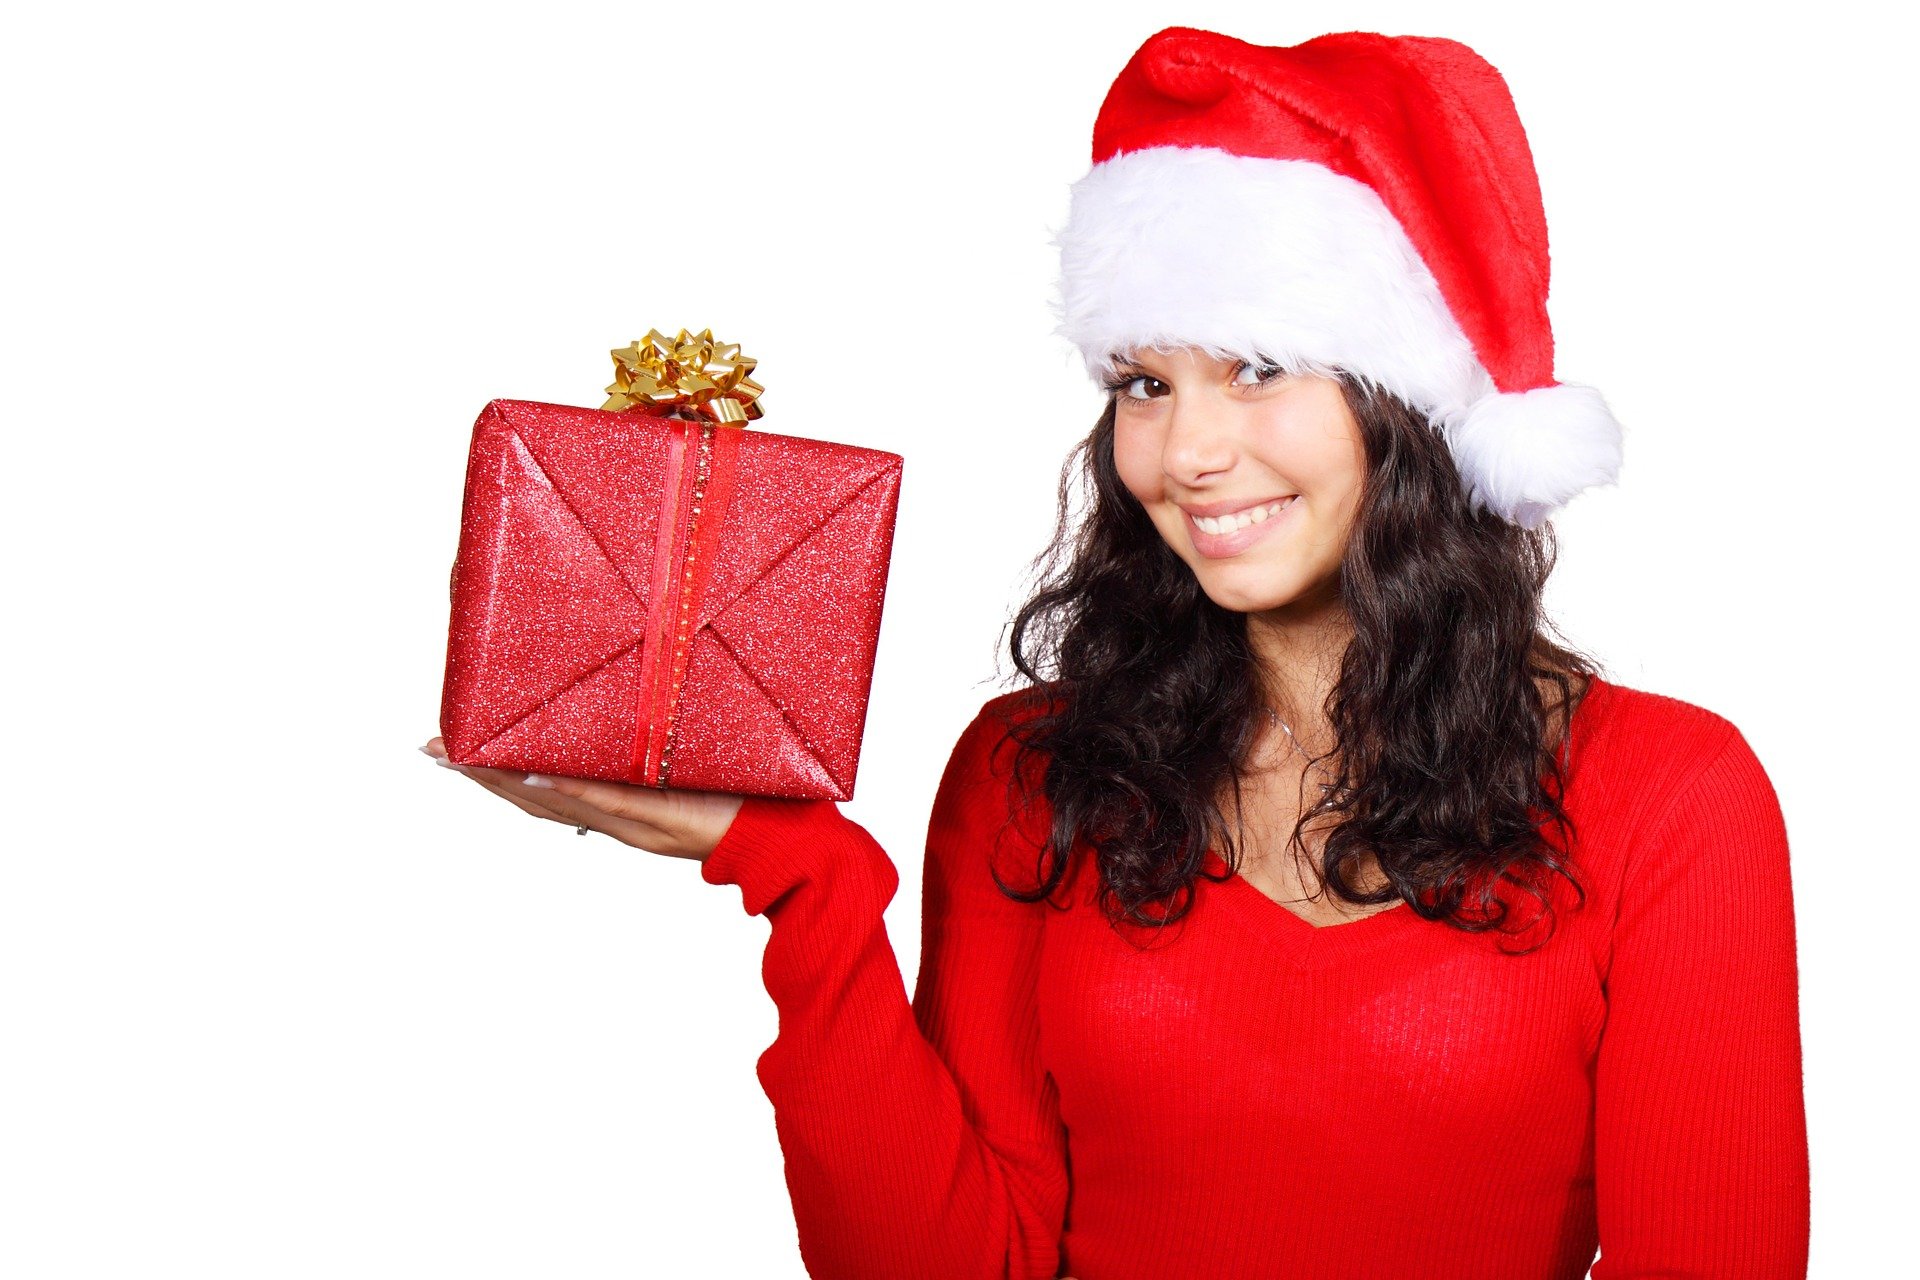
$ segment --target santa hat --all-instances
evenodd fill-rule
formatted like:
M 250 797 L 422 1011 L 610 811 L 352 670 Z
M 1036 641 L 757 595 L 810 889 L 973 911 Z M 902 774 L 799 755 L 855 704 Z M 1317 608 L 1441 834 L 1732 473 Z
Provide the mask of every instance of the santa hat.
M 1262 47 L 1212 32 L 1173 26 L 1143 43 L 1112 85 L 1093 128 L 1093 168 L 1072 187 L 1068 222 L 1054 235 L 1061 262 L 1057 332 L 1078 347 L 1093 377 L 1114 377 L 1110 359 L 1133 348 L 1199 347 L 1215 356 L 1326 374 L 1344 368 L 1425 412 L 1449 445 L 1472 504 L 1530 529 L 1585 488 L 1614 482 L 1620 465 L 1621 429 L 1597 390 L 1553 379 L 1547 226 L 1530 149 L 1506 84 L 1497 70 L 1465 45 L 1447 39 L 1354 32 L 1323 35 L 1291 47 Z

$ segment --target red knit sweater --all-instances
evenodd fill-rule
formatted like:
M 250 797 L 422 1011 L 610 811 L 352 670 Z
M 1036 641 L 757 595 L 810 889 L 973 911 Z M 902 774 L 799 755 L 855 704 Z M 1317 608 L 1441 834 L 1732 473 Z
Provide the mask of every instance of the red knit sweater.
M 1810 1204 L 1798 1013 L 1795 925 L 1785 824 L 1767 775 L 1734 724 L 1682 701 L 1597 680 L 1574 716 L 1566 805 L 1578 826 L 1574 860 L 1589 897 L 1581 911 L 1567 889 L 1553 939 L 1532 955 L 1501 955 L 1498 934 L 1470 935 L 1402 905 L 1344 924 L 1315 928 L 1241 878 L 1197 882 L 1191 916 L 1158 938 L 1116 932 L 1097 909 L 1090 865 L 1078 860 L 1059 909 L 1007 900 L 988 874 L 1030 887 L 1043 815 L 1008 813 L 1005 782 L 1013 751 L 999 720 L 1012 695 L 991 699 L 958 739 L 935 799 L 925 848 L 923 954 L 911 1003 L 881 917 L 899 882 L 887 853 L 831 802 L 750 797 L 701 871 L 707 883 L 740 885 L 745 910 L 772 923 L 762 971 L 780 1026 L 756 1069 L 774 1109 L 802 1255 L 811 1276 L 839 1280 L 1032 1278 L 1266 1280 L 1580 1280 L 1659 1280 L 1805 1277 Z

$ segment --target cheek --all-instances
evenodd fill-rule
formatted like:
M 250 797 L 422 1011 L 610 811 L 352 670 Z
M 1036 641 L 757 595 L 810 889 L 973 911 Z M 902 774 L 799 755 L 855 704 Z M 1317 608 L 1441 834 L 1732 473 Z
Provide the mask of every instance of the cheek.
M 1346 459 L 1320 459 L 1310 468 L 1302 468 L 1299 480 L 1301 487 L 1314 498 L 1314 507 L 1324 517 L 1343 521 L 1357 504 L 1364 474 L 1361 468 L 1350 465 Z
M 1331 445 L 1322 461 L 1322 473 L 1326 489 L 1336 497 L 1339 517 L 1343 525 L 1350 520 L 1357 509 L 1366 479 L 1366 461 L 1363 445 L 1355 438 Z
M 1125 487 L 1144 505 L 1159 501 L 1163 495 L 1163 479 L 1159 463 L 1161 452 L 1160 444 L 1153 432 L 1121 423 L 1116 425 L 1114 436 L 1114 458 L 1116 471 Z
M 1345 412 L 1336 412 L 1333 406 L 1304 401 L 1283 403 L 1257 427 L 1262 457 L 1273 471 L 1316 499 L 1315 505 L 1329 511 L 1344 510 L 1356 500 L 1366 474 L 1365 450 L 1356 425 Z

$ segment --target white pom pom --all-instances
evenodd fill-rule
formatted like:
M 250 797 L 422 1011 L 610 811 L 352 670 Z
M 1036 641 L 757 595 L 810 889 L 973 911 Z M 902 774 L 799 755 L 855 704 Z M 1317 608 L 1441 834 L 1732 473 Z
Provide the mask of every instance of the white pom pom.
M 1445 430 L 1471 502 L 1527 529 L 1537 528 L 1550 514 L 1584 489 L 1615 483 L 1621 463 L 1623 431 L 1598 391 L 1590 387 L 1564 383 L 1516 393 L 1498 393 L 1481 398 Z

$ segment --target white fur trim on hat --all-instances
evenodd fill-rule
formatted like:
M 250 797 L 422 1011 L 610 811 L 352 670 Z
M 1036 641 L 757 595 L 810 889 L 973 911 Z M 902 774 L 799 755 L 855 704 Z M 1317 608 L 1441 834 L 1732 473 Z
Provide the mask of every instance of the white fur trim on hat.
M 1495 512 L 1527 529 L 1536 528 L 1555 510 L 1584 489 L 1615 482 L 1622 462 L 1622 431 L 1599 392 L 1588 386 L 1563 383 L 1516 393 L 1489 395 L 1446 431 L 1449 446 L 1473 504 Z
M 1437 282 L 1398 221 L 1371 187 L 1311 161 L 1249 157 L 1207 147 L 1150 147 L 1097 163 L 1072 189 L 1068 222 L 1053 237 L 1061 257 L 1056 332 L 1078 347 L 1090 376 L 1103 380 L 1112 375 L 1111 356 L 1133 349 L 1199 348 L 1216 357 L 1264 362 L 1297 372 L 1329 373 L 1337 365 L 1425 412 L 1445 432 L 1473 501 L 1512 521 L 1538 520 L 1581 488 L 1611 479 L 1619 458 L 1618 428 L 1593 390 L 1560 386 L 1503 396 L 1449 309 Z

